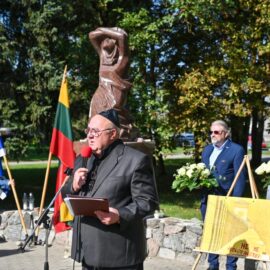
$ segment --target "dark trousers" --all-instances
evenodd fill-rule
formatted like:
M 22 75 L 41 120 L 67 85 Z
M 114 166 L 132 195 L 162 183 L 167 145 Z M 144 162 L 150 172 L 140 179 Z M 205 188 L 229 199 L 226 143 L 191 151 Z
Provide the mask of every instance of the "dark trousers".
M 209 254 L 208 257 L 209 268 L 212 269 L 219 269 L 219 255 L 215 254 Z M 226 266 L 226 270 L 236 270 L 237 268 L 237 262 L 238 258 L 236 257 L 231 256 L 227 256 Z
M 104 267 L 98 267 L 88 266 L 83 263 L 82 264 L 82 270 L 143 270 L 143 263 L 131 266 L 123 267 L 110 268 Z

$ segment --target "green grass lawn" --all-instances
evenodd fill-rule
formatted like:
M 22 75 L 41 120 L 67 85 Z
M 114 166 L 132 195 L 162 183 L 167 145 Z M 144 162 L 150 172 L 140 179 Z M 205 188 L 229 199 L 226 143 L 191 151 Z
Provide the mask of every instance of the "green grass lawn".
M 200 211 L 199 206 L 200 208 L 200 201 L 199 199 L 200 197 L 198 193 L 186 191 L 187 192 L 177 193 L 168 192 L 166 193 L 161 192 L 159 193 L 160 199 L 160 208 L 165 214 L 167 216 L 177 217 L 186 219 L 190 219 L 194 217 L 201 219 Z
M 27 151 L 23 154 L 25 155 L 20 155 L 19 158 L 20 161 L 33 161 L 48 160 L 49 152 L 49 148 L 50 147 L 41 145 L 42 146 L 29 146 Z M 52 156 L 53 161 L 54 160 L 57 159 L 56 157 Z M 17 161 L 15 157 L 13 160 Z
M 167 173 L 167 175 L 157 176 L 157 183 L 160 200 L 160 207 L 166 213 L 164 215 L 185 218 L 200 217 L 199 210 L 199 194 L 197 193 L 184 192 L 180 193 L 175 193 L 171 188 L 171 184 L 173 180 L 173 174 L 179 166 L 191 160 L 189 159 L 167 159 L 165 162 Z M 42 194 L 43 187 L 47 163 L 30 165 L 28 164 L 23 165 L 14 163 L 10 166 L 11 173 L 16 183 L 16 192 L 22 206 L 22 197 L 24 192 L 28 193 L 32 192 L 35 197 L 35 205 L 39 207 Z M 46 195 L 45 206 L 49 204 L 55 193 L 55 185 L 57 169 L 57 163 L 52 163 L 51 166 Z M 11 193 L 5 200 L 1 201 L 0 208 L 2 210 L 7 210 L 16 209 L 15 199 Z
M 22 207 L 22 197 L 24 192 L 28 193 L 33 192 L 35 199 L 35 206 L 39 206 L 42 193 L 45 176 L 46 170 L 47 165 L 45 164 L 23 165 L 17 164 L 9 165 L 12 177 L 15 179 L 15 187 L 18 198 L 20 202 L 20 206 Z M 48 182 L 46 197 L 45 201 L 45 205 L 49 204 L 50 200 L 53 198 L 55 191 L 55 186 L 57 169 L 58 163 L 52 163 L 51 166 Z M 11 210 L 16 209 L 16 205 L 14 197 L 11 190 L 9 195 L 6 199 L 2 201 L 0 199 L 0 210 Z
M 192 162 L 193 160 L 189 158 L 182 158 L 180 159 L 167 159 L 163 162 L 165 162 L 166 171 L 166 175 L 157 176 L 157 185 L 159 194 L 160 202 L 160 209 L 162 209 L 166 216 L 178 217 L 180 218 L 189 219 L 195 217 L 200 219 L 200 212 L 199 208 L 200 204 L 200 195 L 199 191 L 190 192 L 187 190 L 180 193 L 176 193 L 171 187 L 173 180 L 173 175 L 177 169 L 184 165 L 188 162 Z
M 173 180 L 173 175 L 177 169 L 188 162 L 193 162 L 193 160 L 189 158 L 180 158 L 176 159 L 165 159 L 166 175 L 156 175 L 157 185 L 160 201 L 160 209 L 162 209 L 166 216 L 178 217 L 180 218 L 189 219 L 195 217 L 201 219 L 199 207 L 200 203 L 200 191 L 198 190 L 191 192 L 187 190 L 180 193 L 177 193 L 171 189 L 171 187 Z M 35 206 L 39 206 L 41 198 L 47 163 L 42 164 L 28 165 L 14 164 L 10 165 L 12 175 L 15 180 L 17 194 L 22 206 L 22 197 L 24 192 L 33 193 L 35 197 Z M 49 177 L 45 205 L 48 205 L 54 196 L 55 192 L 55 187 L 57 168 L 58 164 L 52 162 Z M 7 210 L 16 209 L 15 199 L 11 193 L 6 199 L 2 201 L 0 199 L 0 210 Z M 44 150 L 43 155 L 39 154 L 33 155 L 29 160 L 47 159 L 47 154 Z M 258 188 L 261 198 L 265 198 L 265 192 L 259 184 Z M 251 197 L 250 189 L 248 184 L 246 189 L 246 193 L 245 197 Z

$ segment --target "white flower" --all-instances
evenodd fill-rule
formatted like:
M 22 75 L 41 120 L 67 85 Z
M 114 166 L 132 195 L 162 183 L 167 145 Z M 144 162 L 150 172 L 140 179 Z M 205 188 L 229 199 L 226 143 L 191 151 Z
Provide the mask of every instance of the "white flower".
M 256 174 L 261 175 L 265 173 L 266 171 L 267 164 L 265 162 L 261 164 L 255 171 Z
M 210 175 L 210 170 L 206 168 L 207 169 L 204 169 L 201 173 L 202 177 L 206 178 L 207 177 Z
M 206 167 L 204 163 L 198 163 L 197 166 L 197 168 L 202 170 Z
M 270 173 L 270 164 L 267 163 L 265 167 L 265 173 Z
M 179 169 L 178 168 L 177 172 L 179 176 L 184 176 L 186 173 L 186 169 L 183 167 Z
M 210 170 L 206 167 L 204 163 L 192 164 L 187 163 L 186 165 L 177 170 L 177 172 L 174 176 L 176 177 L 175 178 L 172 184 L 172 188 L 176 190 L 176 192 L 180 192 L 185 189 L 187 188 L 191 191 L 198 188 L 204 187 L 209 188 L 213 186 L 217 186 L 217 183 L 214 178 L 211 174 Z
M 192 170 L 196 169 L 197 167 L 197 165 L 195 164 L 191 164 L 189 168 Z
M 190 178 L 192 178 L 193 170 L 189 169 L 186 173 L 186 175 Z

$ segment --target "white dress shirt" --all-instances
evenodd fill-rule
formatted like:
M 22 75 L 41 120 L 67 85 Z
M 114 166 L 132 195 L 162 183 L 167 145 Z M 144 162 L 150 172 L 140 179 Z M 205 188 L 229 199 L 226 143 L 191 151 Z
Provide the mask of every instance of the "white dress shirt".
M 211 170 L 217 158 L 222 151 L 224 147 L 228 140 L 227 140 L 219 147 L 213 144 L 214 149 L 209 158 L 209 162 L 210 170 Z

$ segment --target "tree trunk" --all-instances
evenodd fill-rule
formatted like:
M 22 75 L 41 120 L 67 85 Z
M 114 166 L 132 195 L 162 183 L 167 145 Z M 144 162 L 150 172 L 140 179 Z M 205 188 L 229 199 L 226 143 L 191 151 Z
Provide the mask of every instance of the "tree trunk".
M 158 167 L 159 175 L 165 175 L 166 173 L 166 169 L 164 163 L 164 162 L 162 154 L 158 154 Z
M 246 118 L 233 116 L 231 118 L 231 125 L 232 141 L 241 145 L 242 145 L 246 153 L 247 153 L 247 142 L 249 130 L 250 121 L 250 117 L 244 117 Z
M 253 168 L 255 168 L 259 166 L 261 164 L 262 160 L 262 146 L 263 136 L 264 124 L 264 120 L 263 113 L 255 109 L 252 114 L 252 130 L 251 134 L 252 142 L 252 157 L 251 164 Z
M 162 148 L 161 146 L 160 139 L 159 135 L 156 133 L 154 133 L 152 139 L 154 142 L 155 140 L 155 152 L 157 155 L 157 162 L 156 171 L 157 175 L 165 175 L 166 173 L 166 169 L 164 163 L 163 156 L 161 152 Z

